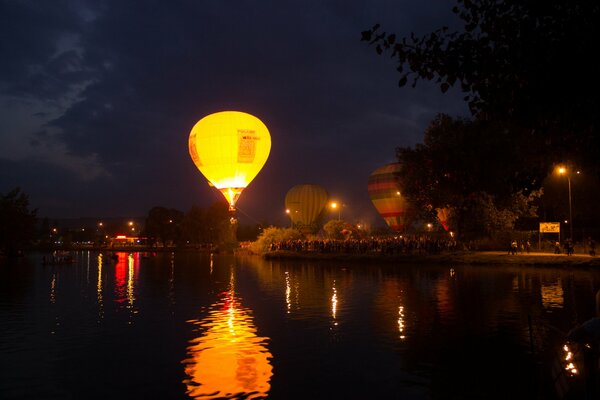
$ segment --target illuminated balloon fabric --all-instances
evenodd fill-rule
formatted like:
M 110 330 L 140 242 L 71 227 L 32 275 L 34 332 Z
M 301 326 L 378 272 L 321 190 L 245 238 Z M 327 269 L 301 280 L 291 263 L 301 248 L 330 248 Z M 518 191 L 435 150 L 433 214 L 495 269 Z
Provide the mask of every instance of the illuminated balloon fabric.
M 310 231 L 316 232 L 319 228 L 320 222 L 324 215 L 329 197 L 328 192 L 322 187 L 318 185 L 307 184 L 293 186 L 287 193 L 285 199 L 285 206 L 289 213 L 293 226 Z
M 400 163 L 391 163 L 383 166 L 375 170 L 370 176 L 368 182 L 368 191 L 372 202 L 379 213 L 391 229 L 397 232 L 404 231 L 404 221 L 407 203 L 405 199 L 402 197 L 397 175 L 400 170 Z
M 436 211 L 438 220 L 444 229 L 444 230 L 448 231 L 449 230 L 448 219 L 450 214 L 450 210 L 447 206 L 443 208 L 436 208 Z
M 242 192 L 261 170 L 269 156 L 271 145 L 271 138 L 268 130 L 264 123 L 254 116 L 246 113 L 235 111 L 225 111 L 208 115 L 197 122 L 192 129 L 189 138 L 189 153 L 196 166 L 209 182 L 213 186 L 220 190 L 230 204 L 230 210 L 235 210 L 235 204 Z

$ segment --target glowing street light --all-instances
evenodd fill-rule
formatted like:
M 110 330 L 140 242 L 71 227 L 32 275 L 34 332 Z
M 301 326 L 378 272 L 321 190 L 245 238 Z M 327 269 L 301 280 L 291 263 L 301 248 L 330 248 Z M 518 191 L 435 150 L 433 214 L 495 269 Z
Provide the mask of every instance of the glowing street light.
M 558 169 L 558 173 L 561 175 L 565 175 L 567 178 L 568 182 L 569 214 L 569 219 L 570 237 L 571 242 L 573 239 L 573 229 L 572 206 L 571 183 L 570 175 L 569 172 L 566 167 L 562 166 L 561 165 Z M 578 175 L 581 171 L 575 171 Z
M 334 212 L 337 208 L 338 212 L 338 220 L 341 220 L 341 205 L 340 205 L 336 202 L 331 202 L 330 205 L 331 208 Z

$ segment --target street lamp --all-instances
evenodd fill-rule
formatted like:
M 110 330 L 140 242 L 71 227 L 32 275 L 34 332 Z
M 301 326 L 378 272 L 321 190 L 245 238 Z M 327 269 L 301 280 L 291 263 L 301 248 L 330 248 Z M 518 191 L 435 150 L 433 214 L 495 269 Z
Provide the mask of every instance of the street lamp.
M 563 166 L 562 166 L 558 168 L 558 173 L 561 175 L 565 175 L 567 178 L 568 182 L 569 214 L 569 220 L 570 236 L 571 242 L 573 239 L 573 228 L 572 207 L 571 182 L 570 175 L 568 172 L 567 168 Z M 578 174 L 581 172 L 577 171 L 575 172 Z
M 336 202 L 331 202 L 330 205 L 331 209 L 334 210 L 338 209 L 338 220 L 341 220 L 341 205 L 337 205 L 339 204 Z

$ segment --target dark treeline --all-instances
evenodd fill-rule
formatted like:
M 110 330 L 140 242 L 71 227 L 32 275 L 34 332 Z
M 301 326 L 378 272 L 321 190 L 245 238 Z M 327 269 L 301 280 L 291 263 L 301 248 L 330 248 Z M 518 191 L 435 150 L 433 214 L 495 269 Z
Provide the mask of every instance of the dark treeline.
M 115 238 L 121 237 L 121 244 L 154 247 L 200 247 L 213 248 L 228 242 L 255 240 L 262 229 L 262 225 L 242 226 L 232 223 L 226 202 L 217 202 L 206 208 L 194 206 L 187 212 L 161 206 L 153 207 L 144 218 L 113 218 L 101 219 L 90 218 L 68 221 L 60 221 L 37 217 L 37 209 L 30 210 L 29 198 L 20 188 L 16 188 L 5 194 L 0 194 L 0 255 L 21 255 L 23 250 L 32 249 L 46 250 L 84 246 L 89 247 L 102 247 L 115 245 Z

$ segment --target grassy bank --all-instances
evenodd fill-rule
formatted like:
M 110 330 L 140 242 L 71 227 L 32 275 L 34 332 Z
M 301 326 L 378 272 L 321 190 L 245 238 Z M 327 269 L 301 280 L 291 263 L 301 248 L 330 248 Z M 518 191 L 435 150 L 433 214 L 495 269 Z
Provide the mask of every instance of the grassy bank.
M 600 267 L 600 257 L 593 257 L 583 254 L 577 254 L 569 256 L 564 254 L 542 253 L 533 252 L 514 255 L 510 255 L 505 252 L 490 251 L 484 252 L 458 252 L 433 255 L 429 254 L 409 254 L 393 255 L 371 254 L 327 253 L 280 251 L 275 251 L 264 254 L 265 259 L 291 259 L 314 260 L 333 260 L 338 261 L 410 263 L 414 264 L 418 263 L 431 264 L 435 263 L 466 264 L 499 265 L 503 264 L 556 266 L 565 267 Z

